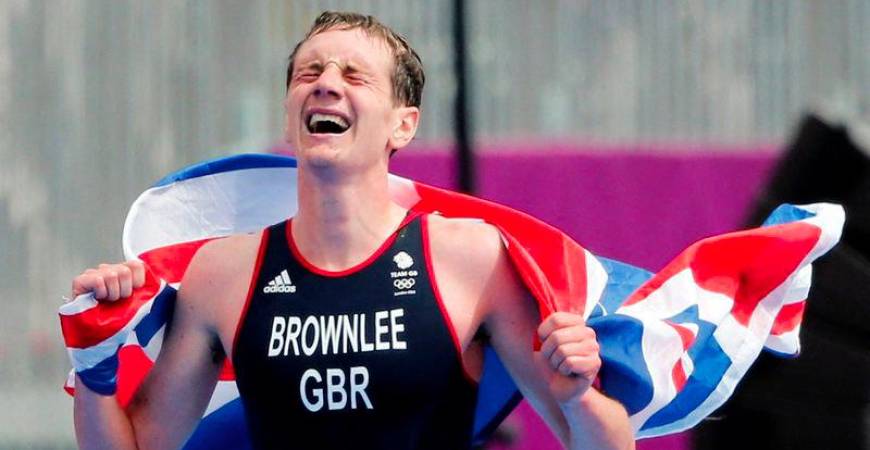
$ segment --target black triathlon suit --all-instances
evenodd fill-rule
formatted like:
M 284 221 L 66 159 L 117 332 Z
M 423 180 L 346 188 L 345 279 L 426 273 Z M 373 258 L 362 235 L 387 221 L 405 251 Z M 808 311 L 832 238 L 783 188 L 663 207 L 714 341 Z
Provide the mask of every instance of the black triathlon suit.
M 264 233 L 245 309 L 237 328 L 232 361 L 252 440 L 256 449 L 461 449 L 470 447 L 478 387 L 463 369 L 458 341 L 433 281 L 426 228 L 428 217 L 411 213 L 396 232 L 366 261 L 346 271 L 328 272 L 315 267 L 301 256 L 290 235 L 291 220 L 271 226 Z

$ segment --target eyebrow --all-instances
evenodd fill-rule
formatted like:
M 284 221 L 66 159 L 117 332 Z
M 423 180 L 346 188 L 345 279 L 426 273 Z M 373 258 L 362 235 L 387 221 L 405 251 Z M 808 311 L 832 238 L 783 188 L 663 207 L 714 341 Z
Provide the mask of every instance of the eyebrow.
M 299 65 L 298 70 L 311 69 L 321 69 L 323 68 L 323 64 L 318 61 L 312 61 L 307 63 Z
M 357 58 L 351 58 L 344 63 L 340 68 L 344 71 L 348 71 L 354 73 L 371 73 L 375 71 L 375 69 L 364 61 Z M 328 63 L 324 64 L 318 59 L 314 59 L 313 61 L 307 62 L 301 62 L 297 70 L 313 69 L 316 70 L 323 70 Z

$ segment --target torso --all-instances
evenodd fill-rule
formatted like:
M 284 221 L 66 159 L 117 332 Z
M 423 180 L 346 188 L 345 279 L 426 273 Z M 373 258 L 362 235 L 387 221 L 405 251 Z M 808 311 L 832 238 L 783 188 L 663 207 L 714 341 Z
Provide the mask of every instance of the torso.
M 480 324 L 476 302 L 440 262 L 436 263 L 437 281 L 429 258 L 434 250 L 425 248 L 428 220 L 418 218 L 405 227 L 372 258 L 343 273 L 326 273 L 309 264 L 293 247 L 287 228 L 280 224 L 267 232 L 260 270 L 255 271 L 248 310 L 243 312 L 242 301 L 234 301 L 222 316 L 242 317 L 237 337 L 222 319 L 217 330 L 228 354 L 232 354 L 240 391 L 255 424 L 262 424 L 260 444 L 272 443 L 286 449 L 287 442 L 275 442 L 281 436 L 308 436 L 319 441 L 311 443 L 319 448 L 340 447 L 365 447 L 424 448 L 422 442 L 431 442 L 437 448 L 467 447 L 473 413 L 476 385 L 473 379 L 480 373 L 480 345 L 473 338 Z M 351 331 L 365 324 L 367 339 L 353 339 L 340 335 L 338 340 L 312 346 L 314 329 L 328 328 L 331 320 Z M 236 285 L 227 296 L 243 300 L 249 296 Z M 444 219 L 432 218 L 436 228 L 444 226 Z M 336 385 L 330 398 L 327 382 Z M 303 343 L 305 325 L 310 340 Z M 302 434 L 292 433 L 293 428 L 309 431 Z M 374 434 L 369 430 L 391 430 Z M 343 377 L 343 391 L 337 386 Z M 405 288 L 413 278 L 414 287 Z M 335 432 L 339 426 L 347 433 Z M 439 298 L 439 284 L 444 297 Z M 456 430 L 453 437 L 446 430 Z

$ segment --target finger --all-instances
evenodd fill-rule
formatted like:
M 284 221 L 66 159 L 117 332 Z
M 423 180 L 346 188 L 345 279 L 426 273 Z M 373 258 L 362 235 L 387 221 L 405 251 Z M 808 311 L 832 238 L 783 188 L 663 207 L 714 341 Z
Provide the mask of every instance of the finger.
M 559 329 L 554 331 L 542 342 L 541 351 L 545 356 L 549 358 L 555 349 L 561 345 L 574 342 L 592 341 L 596 341 L 596 336 L 594 332 L 591 328 L 584 326 L 571 326 L 573 327 Z
M 601 363 L 599 358 L 596 356 L 571 356 L 562 361 L 558 368 L 559 373 L 565 376 L 573 376 L 571 375 L 581 376 L 590 380 L 594 378 L 598 372 Z
M 83 273 L 73 279 L 71 289 L 71 293 L 70 297 L 74 299 L 78 296 L 84 293 L 91 291 L 90 285 L 87 279 L 89 276 Z
M 577 314 L 561 312 L 555 312 L 548 317 L 538 328 L 538 333 L 541 340 L 542 341 L 546 340 L 549 335 L 558 329 L 579 325 L 585 325 L 585 321 L 581 315 Z
M 108 292 L 105 281 L 102 275 L 97 274 L 92 276 L 93 278 L 93 282 L 90 289 L 94 294 L 95 299 L 101 300 L 107 298 Z
M 548 360 L 550 365 L 554 369 L 558 369 L 565 359 L 572 356 L 581 356 L 588 355 L 587 350 L 587 346 L 582 343 L 568 343 L 559 346 L 553 351 Z
M 146 275 L 146 271 L 145 266 L 143 262 L 138 260 L 131 260 L 124 263 L 132 272 L 132 284 L 133 288 L 138 288 L 143 286 L 145 282 Z
M 123 299 L 128 297 L 132 294 L 133 288 L 132 270 L 128 266 L 124 265 L 119 265 L 117 272 L 118 276 L 119 292 L 119 298 Z
M 542 342 L 541 351 L 548 359 L 558 347 L 562 345 L 574 342 L 578 342 L 582 340 L 582 331 L 577 328 L 563 328 L 552 333 Z
M 118 273 L 113 270 L 103 272 L 102 277 L 105 283 L 107 294 L 105 299 L 111 301 L 118 300 L 120 293 L 120 287 L 118 279 Z
M 585 357 L 599 357 L 600 348 L 596 341 L 584 341 L 577 343 L 570 343 L 559 346 L 553 353 L 549 360 L 551 366 L 555 369 L 559 367 L 566 359 L 576 356 Z
M 87 271 L 80 275 L 73 280 L 72 291 L 72 298 L 89 292 L 93 292 L 96 299 L 101 299 L 105 297 L 107 292 L 102 278 L 97 271 Z

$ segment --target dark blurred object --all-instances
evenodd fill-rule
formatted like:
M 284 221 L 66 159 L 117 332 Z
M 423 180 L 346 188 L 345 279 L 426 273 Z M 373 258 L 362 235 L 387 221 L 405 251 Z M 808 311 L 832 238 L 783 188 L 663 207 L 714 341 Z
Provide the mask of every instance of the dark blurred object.
M 719 420 L 707 420 L 696 428 L 695 445 L 697 450 L 768 449 L 860 449 L 870 447 L 870 431 L 867 416 L 870 412 L 870 260 L 870 157 L 850 137 L 846 127 L 831 126 L 816 116 L 808 116 L 802 122 L 792 144 L 779 164 L 766 191 L 758 199 L 749 219 L 749 225 L 757 225 L 780 203 L 809 203 L 825 201 L 843 204 L 846 210 L 846 223 L 841 243 L 814 265 L 813 283 L 801 332 L 802 353 L 797 359 L 781 359 L 763 353 L 746 376 L 730 401 L 714 415 Z
M 825 201 L 843 204 L 847 211 L 845 231 L 843 241 L 866 257 L 870 255 L 870 156 L 870 149 L 859 147 L 850 136 L 847 128 L 843 126 L 831 126 L 819 118 L 811 115 L 804 118 L 790 147 L 778 165 L 766 190 L 757 201 L 748 221 L 752 226 L 760 224 L 775 207 L 784 202 L 799 204 Z

